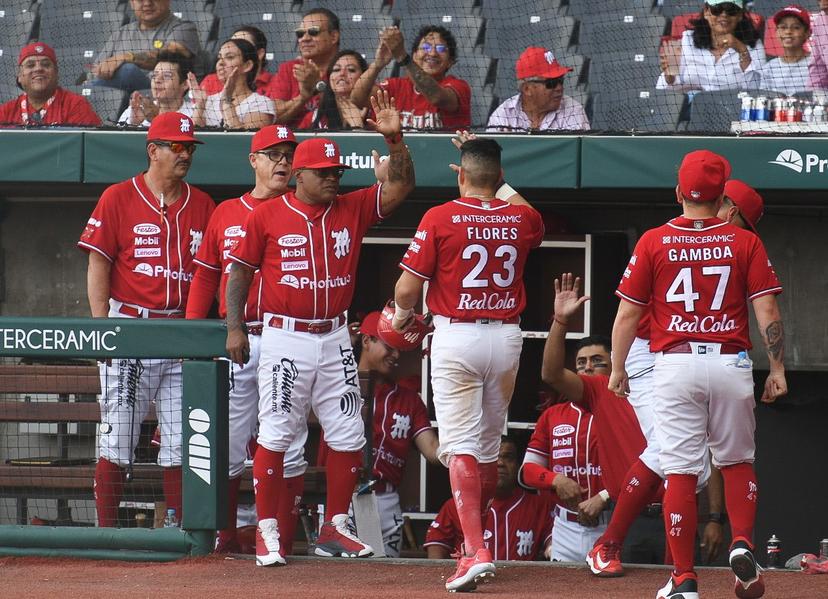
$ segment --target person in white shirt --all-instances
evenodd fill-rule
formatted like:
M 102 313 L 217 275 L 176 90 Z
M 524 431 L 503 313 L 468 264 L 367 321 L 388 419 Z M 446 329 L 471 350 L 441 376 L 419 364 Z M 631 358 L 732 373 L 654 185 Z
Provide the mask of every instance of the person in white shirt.
M 691 20 L 693 29 L 684 32 L 680 42 L 669 41 L 662 47 L 661 62 L 662 73 L 655 86 L 659 89 L 667 88 L 685 90 L 755 89 L 759 87 L 761 80 L 761 70 L 765 60 L 764 46 L 745 9 L 744 0 L 707 0 L 698 19 Z
M 193 103 L 186 96 L 189 88 L 187 78 L 188 74 L 192 69 L 192 61 L 179 53 L 162 51 L 158 56 L 158 61 L 150 75 L 151 87 L 151 97 L 147 97 L 136 91 L 131 94 L 129 106 L 123 111 L 118 120 L 119 124 L 149 127 L 152 120 L 159 114 L 167 112 L 179 112 L 191 117 L 193 113 Z
M 516 71 L 519 93 L 507 99 L 490 116 L 487 127 L 489 132 L 568 130 L 588 130 L 590 125 L 583 107 L 579 102 L 564 94 L 564 77 L 573 69 L 561 65 L 555 58 L 553 52 L 541 47 L 528 47 L 516 61 Z
M 811 34 L 811 17 L 807 10 L 797 5 L 789 5 L 776 13 L 773 18 L 776 25 L 776 34 L 784 51 L 782 55 L 767 62 L 762 69 L 761 89 L 777 91 L 790 95 L 810 89 L 808 80 L 809 72 L 810 54 L 804 50 L 804 46 Z

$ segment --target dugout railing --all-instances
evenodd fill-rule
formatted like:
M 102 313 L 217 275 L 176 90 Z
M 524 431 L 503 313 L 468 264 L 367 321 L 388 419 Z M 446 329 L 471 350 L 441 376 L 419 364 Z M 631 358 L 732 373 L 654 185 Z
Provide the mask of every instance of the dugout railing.
M 183 360 L 182 443 L 183 514 L 180 528 L 112 528 L 59 526 L 0 525 L 0 556 L 58 555 L 104 559 L 167 561 L 190 555 L 205 555 L 213 549 L 215 531 L 226 526 L 228 403 L 229 384 L 228 361 L 215 359 L 224 355 L 226 329 L 221 322 L 112 319 L 0 318 L 0 393 L 33 388 L 59 395 L 57 402 L 27 402 L 25 397 L 0 402 L 0 419 L 9 422 L 56 423 L 58 457 L 69 457 L 60 439 L 68 434 L 69 421 L 95 423 L 97 402 L 70 402 L 60 400 L 67 393 L 81 393 L 94 398 L 94 367 L 32 365 L 21 369 L 18 360 L 66 361 L 75 359 L 110 360 L 121 358 L 167 358 Z M 0 495 L 18 497 L 18 519 L 37 479 L 37 465 L 5 464 L 0 465 Z M 64 468 L 41 470 L 42 474 L 61 472 L 60 480 L 48 482 L 63 493 L 58 502 L 58 513 L 66 510 L 65 498 L 88 494 L 93 482 L 89 474 L 95 466 L 67 464 Z M 133 478 L 149 486 L 160 484 L 152 468 L 136 468 Z

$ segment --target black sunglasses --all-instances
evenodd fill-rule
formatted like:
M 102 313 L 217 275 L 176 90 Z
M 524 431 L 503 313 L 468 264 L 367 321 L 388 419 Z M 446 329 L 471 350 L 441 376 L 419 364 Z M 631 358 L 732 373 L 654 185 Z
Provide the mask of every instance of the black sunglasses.
M 714 6 L 708 6 L 710 13 L 714 16 L 719 16 L 724 13 L 728 16 L 736 16 L 742 13 L 742 9 L 735 4 L 730 3 L 726 3 Z
M 295 32 L 297 39 L 302 39 L 306 33 L 312 37 L 317 37 L 323 30 L 317 26 L 313 26 L 306 29 L 299 28 L 295 30 Z
M 532 79 L 528 81 L 535 83 L 543 83 L 546 89 L 553 89 L 564 84 L 564 78 L 562 75 L 561 77 L 546 79 Z
M 266 156 L 271 162 L 277 163 L 284 158 L 288 164 L 292 163 L 294 156 L 294 152 L 284 152 L 277 150 L 267 150 L 263 151 L 258 151 L 254 153 L 259 154 Z

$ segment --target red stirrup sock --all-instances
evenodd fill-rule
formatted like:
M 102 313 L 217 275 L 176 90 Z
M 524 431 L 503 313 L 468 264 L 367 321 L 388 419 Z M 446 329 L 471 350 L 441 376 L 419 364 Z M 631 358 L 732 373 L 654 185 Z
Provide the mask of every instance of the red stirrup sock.
M 221 544 L 225 544 L 235 539 L 237 535 L 237 521 L 238 499 L 241 476 L 228 479 L 227 527 L 217 532 Z
M 279 499 L 277 520 L 279 527 L 281 551 L 283 556 L 291 554 L 299 515 L 299 506 L 301 502 L 304 490 L 304 475 L 292 477 L 284 478 L 284 486 Z
M 745 540 L 753 548 L 752 540 L 757 508 L 758 488 L 754 467 L 752 463 L 741 463 L 733 465 L 721 467 L 720 470 L 724 479 L 725 501 L 732 532 L 732 537 L 734 541 L 738 538 Z
M 498 480 L 498 473 L 497 462 L 482 464 L 478 463 L 478 470 L 481 487 L 481 498 L 480 502 L 481 508 L 481 523 L 484 529 L 488 513 L 488 509 L 495 496 Z
M 664 517 L 666 534 L 674 562 L 674 575 L 679 576 L 685 573 L 694 573 L 694 555 L 697 518 L 696 494 L 697 476 L 684 474 L 668 474 L 667 479 L 667 485 L 664 497 Z
M 481 484 L 477 461 L 472 455 L 453 455 L 449 462 L 449 474 L 451 487 L 464 537 L 465 553 L 468 557 L 474 555 L 483 545 L 481 518 Z
M 325 521 L 331 522 L 333 516 L 340 514 L 348 514 L 351 501 L 359 474 L 359 470 L 362 460 L 362 455 L 361 451 L 342 452 L 329 448 L 326 466 L 327 496 L 328 503 L 326 507 Z
M 113 527 L 117 525 L 117 516 L 118 508 L 123 491 L 124 479 L 124 468 L 100 456 L 96 465 L 94 481 L 94 494 L 99 527 Z
M 277 518 L 277 508 L 281 490 L 283 485 L 284 459 L 284 452 L 272 451 L 260 445 L 255 454 L 253 466 L 253 479 L 256 508 L 258 520 Z
M 630 468 L 625 478 L 627 482 L 621 489 L 607 529 L 598 542 L 622 545 L 632 523 L 641 513 L 654 496 L 662 479 L 645 465 L 641 460 L 637 460 Z

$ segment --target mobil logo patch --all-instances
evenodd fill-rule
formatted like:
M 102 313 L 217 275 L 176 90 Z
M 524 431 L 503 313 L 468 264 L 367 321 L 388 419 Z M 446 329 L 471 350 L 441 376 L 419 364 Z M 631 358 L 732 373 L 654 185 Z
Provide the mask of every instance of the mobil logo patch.
M 143 223 L 133 226 L 133 232 L 137 235 L 147 236 L 160 234 L 161 230 L 160 226 L 150 223 Z
M 237 237 L 242 237 L 242 227 L 239 225 L 235 225 L 226 228 L 224 232 L 224 236 L 228 238 Z
M 307 237 L 297 234 L 290 234 L 282 236 L 278 240 L 278 244 L 283 247 L 296 247 L 301 246 L 307 243 Z
M 567 424 L 560 424 L 553 428 L 552 432 L 553 436 L 558 437 L 569 435 L 575 432 L 574 426 Z

